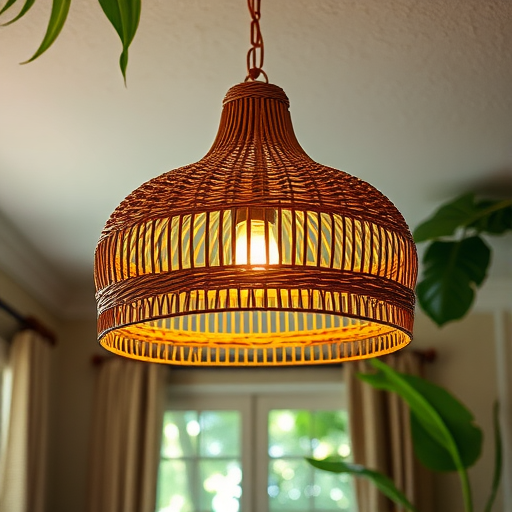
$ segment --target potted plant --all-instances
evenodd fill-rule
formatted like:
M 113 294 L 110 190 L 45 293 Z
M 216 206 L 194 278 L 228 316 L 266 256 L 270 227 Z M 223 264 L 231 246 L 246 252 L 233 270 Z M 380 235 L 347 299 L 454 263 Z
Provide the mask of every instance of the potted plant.
M 489 235 L 500 235 L 512 230 L 512 200 L 497 200 L 477 199 L 473 193 L 467 193 L 443 205 L 428 219 L 417 227 L 413 235 L 417 243 L 429 242 L 423 258 L 423 275 L 417 286 L 417 294 L 420 307 L 439 326 L 464 317 L 474 303 L 475 291 L 484 283 L 491 261 L 491 249 L 484 239 Z M 467 470 L 480 459 L 482 444 L 482 433 L 469 410 L 445 389 L 418 377 L 397 372 L 381 361 L 372 359 L 376 374 L 358 374 L 359 378 L 376 388 L 397 393 L 409 405 L 412 439 L 415 453 L 420 462 L 432 471 L 439 472 L 457 471 L 460 479 L 465 512 L 473 512 L 471 488 Z M 357 477 L 369 479 L 391 500 L 408 510 L 419 512 L 416 508 L 388 477 L 370 468 L 340 460 L 330 459 L 322 460 L 308 459 L 309 463 L 317 468 L 337 473 L 349 473 Z M 499 486 L 502 462 L 498 409 L 497 403 L 494 408 L 495 453 L 494 474 L 489 498 L 483 512 L 490 512 Z

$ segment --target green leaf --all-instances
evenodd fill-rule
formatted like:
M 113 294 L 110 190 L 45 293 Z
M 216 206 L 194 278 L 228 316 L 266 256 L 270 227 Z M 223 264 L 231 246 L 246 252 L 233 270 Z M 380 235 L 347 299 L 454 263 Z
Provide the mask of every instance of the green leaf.
M 491 254 L 489 247 L 480 237 L 476 236 L 453 242 L 436 241 L 429 246 L 423 258 L 424 268 L 423 278 L 418 284 L 416 290 L 420 305 L 429 317 L 440 326 L 450 321 L 462 318 L 470 308 L 474 299 L 474 289 L 482 284 L 486 276 Z
M 17 16 L 8 22 L 2 24 L 2 26 L 6 26 L 11 24 L 15 22 L 24 16 L 29 10 L 35 2 L 35 0 L 27 0 Z M 6 8 L 8 4 L 6 4 L 0 13 L 0 15 L 3 13 Z
M 128 49 L 136 33 L 140 19 L 141 5 L 141 0 L 98 0 L 105 14 L 118 34 L 122 42 L 123 48 L 120 58 L 120 67 L 126 84 L 126 72 L 128 61 Z
M 360 379 L 378 389 L 394 392 L 403 398 L 409 406 L 415 425 L 420 424 L 422 430 L 417 438 L 413 438 L 415 451 L 419 459 L 426 465 L 435 471 L 448 470 L 456 470 L 469 467 L 474 464 L 480 455 L 482 440 L 482 432 L 474 423 L 474 418 L 470 411 L 446 390 L 422 378 L 397 372 L 381 361 L 374 359 L 370 363 L 379 370 L 373 374 L 358 374 Z M 448 464 L 444 459 L 438 462 L 426 452 L 423 442 L 428 442 L 427 448 L 435 447 L 436 453 L 448 456 L 450 460 Z
M 486 200 L 483 200 L 477 203 L 477 207 L 480 212 L 479 218 L 471 223 L 469 227 L 473 227 L 480 232 L 486 232 L 492 234 L 502 234 L 507 231 L 512 230 L 512 201 L 502 201 L 502 202 Z
M 424 397 L 436 410 L 453 436 L 456 445 L 459 452 L 461 461 L 465 468 L 471 467 L 480 457 L 483 439 L 482 432 L 474 423 L 474 417 L 468 409 L 444 389 L 418 377 L 407 375 L 402 375 L 406 382 Z M 422 464 L 434 471 L 457 471 L 457 467 L 449 451 L 432 437 L 430 430 L 426 429 L 418 416 L 411 411 L 411 431 L 416 455 Z
M 493 200 L 481 200 L 476 203 L 474 193 L 469 193 L 458 197 L 454 200 L 442 206 L 428 219 L 419 225 L 414 232 L 414 239 L 418 243 L 428 240 L 434 240 L 442 237 L 454 235 L 458 228 L 473 228 L 478 232 L 486 232 L 492 234 L 500 234 L 512 229 L 512 200 L 499 201 Z
M 335 473 L 345 473 L 368 479 L 385 495 L 395 503 L 404 507 L 413 512 L 417 512 L 417 509 L 411 504 L 403 493 L 397 489 L 393 482 L 386 476 L 377 471 L 368 469 L 361 465 L 353 464 L 340 461 L 335 461 L 327 459 L 323 460 L 318 460 L 307 458 L 306 460 L 314 467 L 323 470 Z
M 414 415 L 410 414 L 411 435 L 413 440 L 414 451 L 418 459 L 422 464 L 430 469 L 436 468 L 435 471 L 443 472 L 456 471 L 453 459 L 447 449 L 429 434 L 429 432 Z
M 423 379 L 397 372 L 384 363 L 373 358 L 370 362 L 377 370 L 376 374 L 357 375 L 362 380 L 369 383 L 375 388 L 395 392 L 405 400 L 415 418 L 428 433 L 432 440 L 447 452 L 460 476 L 466 510 L 472 510 L 472 503 L 469 482 L 466 467 L 474 462 L 474 447 L 466 447 L 466 443 L 478 443 L 478 454 L 481 448 L 481 431 L 473 422 L 472 414 L 446 391 Z M 421 448 L 414 442 L 415 451 L 417 455 L 421 455 Z
M 22 64 L 24 64 L 32 61 L 39 57 L 43 53 L 52 45 L 62 29 L 68 14 L 71 0 L 53 0 L 52 9 L 49 22 L 45 36 L 40 46 L 33 56 Z
M 458 228 L 465 225 L 471 219 L 475 216 L 477 210 L 474 199 L 474 193 L 469 193 L 463 195 L 448 203 L 440 207 L 434 214 L 434 215 L 419 225 L 414 232 L 414 238 L 417 243 L 432 239 L 436 239 L 440 237 L 453 235 Z
M 13 5 L 15 4 L 17 0 L 8 0 L 4 6 L 0 9 L 0 15 L 1 15 L 6 11 Z
M 501 479 L 502 465 L 502 442 L 499 418 L 499 403 L 495 401 L 493 413 L 493 417 L 495 440 L 495 457 L 494 472 L 491 490 L 491 494 L 484 510 L 484 512 L 491 512 L 493 504 L 495 500 Z

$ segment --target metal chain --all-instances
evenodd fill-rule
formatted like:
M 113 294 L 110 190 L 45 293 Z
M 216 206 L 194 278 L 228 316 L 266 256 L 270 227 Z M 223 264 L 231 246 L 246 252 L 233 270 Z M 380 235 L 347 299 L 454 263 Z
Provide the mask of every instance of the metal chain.
M 266 74 L 262 69 L 264 60 L 264 46 L 259 21 L 261 16 L 260 9 L 261 0 L 248 0 L 248 7 L 252 18 L 251 25 L 250 41 L 252 45 L 247 54 L 247 70 L 248 74 L 245 81 L 251 80 L 256 81 L 260 74 L 264 76 L 266 82 L 268 83 L 268 78 Z

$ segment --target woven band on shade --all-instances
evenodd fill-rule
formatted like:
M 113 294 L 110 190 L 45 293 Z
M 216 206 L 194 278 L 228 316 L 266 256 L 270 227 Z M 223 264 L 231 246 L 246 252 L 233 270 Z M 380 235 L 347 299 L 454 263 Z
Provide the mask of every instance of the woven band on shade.
M 106 224 L 95 253 L 95 278 L 97 293 L 99 342 L 108 350 L 131 358 L 174 364 L 201 365 L 284 365 L 330 363 L 376 356 L 397 350 L 411 342 L 418 257 L 406 222 L 391 202 L 371 185 L 341 171 L 320 165 L 309 158 L 294 137 L 285 91 L 274 85 L 251 81 L 232 87 L 225 97 L 218 135 L 208 154 L 198 162 L 164 174 L 142 185 L 123 201 Z

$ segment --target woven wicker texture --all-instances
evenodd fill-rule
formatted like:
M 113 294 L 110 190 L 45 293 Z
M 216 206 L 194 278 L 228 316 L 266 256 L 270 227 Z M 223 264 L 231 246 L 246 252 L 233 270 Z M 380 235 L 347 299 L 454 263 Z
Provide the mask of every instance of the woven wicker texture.
M 95 262 L 99 340 L 106 349 L 132 358 L 176 364 L 264 365 L 315 364 L 370 357 L 395 351 L 411 342 L 417 262 L 416 250 L 405 221 L 391 202 L 372 186 L 344 172 L 320 165 L 309 158 L 296 140 L 291 123 L 288 98 L 279 86 L 249 81 L 232 87 L 226 95 L 218 135 L 208 154 L 198 162 L 164 174 L 145 183 L 126 198 L 108 220 L 97 247 Z

